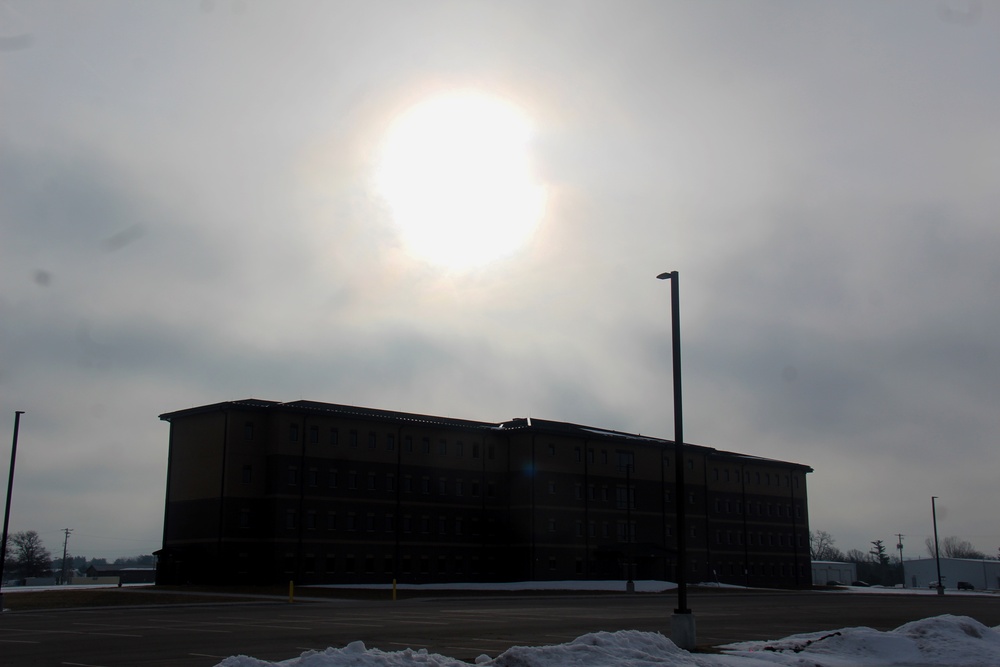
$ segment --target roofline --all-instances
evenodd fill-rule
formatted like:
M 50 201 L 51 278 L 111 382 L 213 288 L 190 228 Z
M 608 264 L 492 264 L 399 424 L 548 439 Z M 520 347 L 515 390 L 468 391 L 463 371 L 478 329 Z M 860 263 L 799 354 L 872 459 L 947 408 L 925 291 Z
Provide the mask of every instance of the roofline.
M 306 400 L 283 402 L 249 398 L 240 400 L 222 402 L 179 410 L 159 415 L 160 420 L 171 422 L 173 418 L 213 412 L 224 412 L 232 409 L 277 410 L 301 413 L 332 413 L 382 421 L 428 424 L 480 431 L 516 431 L 567 435 L 605 441 L 638 442 L 648 445 L 670 447 L 674 445 L 673 440 L 572 423 L 526 417 L 512 419 L 496 423 L 436 416 Z M 690 443 L 684 443 L 689 447 L 695 448 L 713 456 L 753 463 L 781 464 L 800 469 L 807 473 L 814 472 L 811 467 L 803 464 L 721 450 L 711 447 Z

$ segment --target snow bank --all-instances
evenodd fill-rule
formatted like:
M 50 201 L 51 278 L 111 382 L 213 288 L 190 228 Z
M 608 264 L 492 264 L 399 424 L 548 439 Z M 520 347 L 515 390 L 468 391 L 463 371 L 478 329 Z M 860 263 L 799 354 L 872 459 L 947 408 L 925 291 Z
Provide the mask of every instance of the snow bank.
M 494 659 L 484 655 L 475 660 L 476 667 L 766 667 L 774 665 L 797 667 L 995 667 L 1000 664 L 1000 633 L 968 617 L 946 615 L 909 623 L 887 633 L 863 627 L 796 635 L 774 641 L 739 642 L 721 647 L 722 654 L 687 653 L 659 633 L 628 631 L 590 633 L 565 644 L 539 647 L 512 647 Z M 216 667 L 472 667 L 469 663 L 421 650 L 386 652 L 376 649 L 368 650 L 360 640 L 341 649 L 329 648 L 322 652 L 309 651 L 296 658 L 276 663 L 235 655 L 223 661 Z

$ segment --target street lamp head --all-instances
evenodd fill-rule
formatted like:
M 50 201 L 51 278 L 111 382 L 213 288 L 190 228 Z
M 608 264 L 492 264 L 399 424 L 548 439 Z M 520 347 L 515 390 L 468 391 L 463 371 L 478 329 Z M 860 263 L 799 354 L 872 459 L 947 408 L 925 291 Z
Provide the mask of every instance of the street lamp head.
M 658 280 L 659 279 L 664 280 L 672 278 L 673 276 L 676 272 L 665 272 L 656 276 Z

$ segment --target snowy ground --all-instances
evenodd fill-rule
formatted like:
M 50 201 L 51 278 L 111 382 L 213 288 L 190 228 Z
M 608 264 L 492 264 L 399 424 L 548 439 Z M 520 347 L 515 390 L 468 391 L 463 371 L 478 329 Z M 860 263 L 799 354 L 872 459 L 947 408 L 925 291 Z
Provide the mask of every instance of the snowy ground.
M 493 659 L 484 655 L 476 659 L 475 667 L 762 667 L 777 665 L 800 667 L 859 667 L 876 666 L 917 667 L 995 667 L 1000 664 L 1000 632 L 967 617 L 945 615 L 909 623 L 887 633 L 867 628 L 850 628 L 798 635 L 775 641 L 742 642 L 723 646 L 720 654 L 689 653 L 676 647 L 670 640 L 658 633 L 628 631 L 590 633 L 566 644 L 538 647 L 513 647 Z M 343 648 L 329 648 L 322 652 L 309 651 L 299 657 L 275 663 L 244 656 L 233 656 L 222 661 L 217 667 L 452 667 L 467 667 L 468 663 L 423 650 L 388 652 L 366 648 L 362 642 L 355 642 Z
M 216 667 L 679 667 L 764 667 L 776 665 L 799 667 L 1000 667 L 1000 628 L 990 628 L 971 618 L 946 615 L 912 622 L 887 632 L 861 627 L 835 629 L 766 641 L 743 642 L 722 646 L 719 654 L 691 653 L 680 649 L 660 633 L 629 631 L 590 633 L 565 644 L 537 647 L 514 647 L 495 657 L 482 655 L 472 664 L 423 650 L 385 651 L 367 648 L 359 641 L 342 648 L 329 648 L 322 652 L 313 651 L 276 663 L 245 656 L 231 656 Z M 623 590 L 623 582 L 526 582 L 518 584 L 399 586 L 406 589 L 517 590 Z M 845 587 L 830 594 L 871 593 L 913 595 L 937 595 L 934 590 Z M 635 581 L 636 592 L 662 592 L 676 587 L 672 583 L 655 581 Z M 983 594 L 948 590 L 948 594 Z

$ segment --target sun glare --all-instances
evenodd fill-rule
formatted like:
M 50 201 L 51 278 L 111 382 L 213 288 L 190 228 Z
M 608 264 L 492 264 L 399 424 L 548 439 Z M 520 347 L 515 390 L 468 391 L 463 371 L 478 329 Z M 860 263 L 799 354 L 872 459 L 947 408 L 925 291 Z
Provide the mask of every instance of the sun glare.
M 404 112 L 389 128 L 382 151 L 378 176 L 378 190 L 387 202 L 409 252 L 435 264 L 452 269 L 472 268 L 513 252 L 527 241 L 541 218 L 545 200 L 543 188 L 533 180 L 529 151 L 532 127 L 527 117 L 511 103 L 481 93 L 455 93 L 427 99 Z

